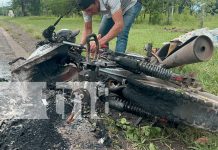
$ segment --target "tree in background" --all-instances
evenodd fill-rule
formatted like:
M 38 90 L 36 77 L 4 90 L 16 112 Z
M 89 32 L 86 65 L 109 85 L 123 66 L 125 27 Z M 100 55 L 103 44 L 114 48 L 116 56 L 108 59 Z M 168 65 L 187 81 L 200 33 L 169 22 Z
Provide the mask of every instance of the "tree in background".
M 144 12 L 143 13 L 144 19 L 146 14 L 149 14 L 149 23 L 154 24 L 160 24 L 161 20 L 162 22 L 164 18 L 163 16 L 167 16 L 166 23 L 166 24 L 170 24 L 173 20 L 173 16 L 175 12 L 176 9 L 181 2 L 181 0 L 142 0 L 142 2 L 144 9 L 143 8 Z
M 41 8 L 40 0 L 12 0 L 12 8 L 17 15 L 17 16 L 21 16 L 36 15 L 40 15 L 40 6 Z
M 192 11 L 195 11 L 195 13 L 199 13 L 203 10 L 201 9 L 204 9 L 205 13 L 211 13 L 209 14 L 213 13 L 213 9 L 217 6 L 216 5 L 217 0 L 191 0 L 191 2 L 192 8 L 191 6 Z
M 58 16 L 62 14 L 66 13 L 67 10 L 70 10 L 70 8 L 74 8 L 72 10 L 72 14 L 78 14 L 78 11 L 75 0 L 12 0 L 12 8 L 16 13 L 19 16 L 26 16 L 30 15 L 37 16 L 41 14 L 44 15 L 53 15 Z
M 29 4 L 27 10 L 28 8 L 28 11 L 32 14 L 30 15 L 39 16 L 40 14 L 41 9 L 40 11 L 41 5 L 41 1 L 39 0 L 30 0 Z
M 55 0 L 41 0 L 41 5 L 43 12 L 43 14 L 52 15 L 50 14 L 57 16 L 63 15 L 64 14 L 68 11 L 72 9 L 71 13 L 72 14 L 70 15 L 75 14 L 77 13 L 78 15 L 78 8 L 77 8 L 75 0 L 57 0 L 59 1 Z
M 204 22 L 205 18 L 207 15 L 208 14 L 214 14 L 215 12 L 214 13 L 214 8 L 216 8 L 216 0 L 192 0 L 192 6 L 191 8 L 194 13 L 199 17 L 199 26 L 200 28 L 204 27 Z
M 215 7 L 213 11 L 216 12 L 213 14 L 218 14 L 218 0 L 216 0 L 216 2 Z
M 174 19 L 174 14 L 182 14 L 186 13 L 190 11 L 190 15 L 198 15 L 201 21 L 201 26 L 203 26 L 204 21 L 204 17 L 209 13 L 215 15 L 213 14 L 217 13 L 218 7 L 218 0 L 141 0 L 143 5 L 143 8 L 141 14 L 141 19 L 145 19 L 148 14 L 148 22 L 152 24 L 171 24 L 175 18 Z M 49 16 L 53 15 L 58 16 L 65 14 L 68 10 L 72 9 L 70 16 L 81 14 L 76 5 L 76 0 L 12 0 L 12 7 L 11 7 L 17 16 L 23 16 L 34 15 L 32 16 L 45 15 Z
M 27 16 L 26 6 L 25 2 L 27 2 L 27 0 L 12 0 L 12 8 L 16 13 L 16 14 L 20 16 L 20 15 L 25 16 Z
M 8 9 L 7 7 L 0 7 L 0 15 L 5 16 Z
M 178 6 L 179 4 L 178 9 L 178 13 L 181 14 L 185 11 L 184 10 L 186 7 L 190 9 L 190 8 L 192 4 L 191 0 L 182 0 L 178 1 Z
M 159 24 L 162 18 L 161 19 L 161 15 L 163 11 L 163 7 L 164 3 L 163 0 L 142 0 L 142 2 L 144 9 L 143 15 L 145 19 L 146 14 L 150 15 L 149 16 L 149 23 L 154 24 Z

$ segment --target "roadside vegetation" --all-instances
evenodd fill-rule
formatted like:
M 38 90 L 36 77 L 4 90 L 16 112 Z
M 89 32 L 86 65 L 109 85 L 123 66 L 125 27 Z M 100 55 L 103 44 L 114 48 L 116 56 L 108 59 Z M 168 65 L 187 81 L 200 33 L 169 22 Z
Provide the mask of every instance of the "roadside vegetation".
M 218 150 L 218 134 L 208 132 L 203 130 L 190 127 L 183 125 L 179 125 L 175 128 L 174 124 L 172 126 L 165 124 L 153 124 L 155 122 L 145 121 L 138 126 L 134 126 L 133 123 L 128 121 L 128 119 L 120 117 L 122 118 L 115 120 L 113 119 L 115 118 L 107 117 L 106 121 L 109 132 L 109 134 L 113 139 L 113 147 L 119 150 L 119 146 L 122 141 L 119 139 L 125 138 L 131 145 L 127 149 L 146 150 L 163 150 L 161 149 L 168 150 Z
M 168 150 L 180 148 L 179 142 L 180 143 L 185 146 L 184 149 L 197 150 L 218 150 L 218 136 L 216 133 L 212 133 L 183 125 L 179 125 L 177 128 L 166 125 L 154 126 L 152 121 L 145 122 L 138 127 L 132 125 L 125 116 L 120 115 L 120 119 L 114 120 L 113 118 L 107 117 L 106 121 L 108 126 L 109 133 L 115 136 L 115 147 L 119 150 L 119 136 L 125 137 L 131 144 L 131 148 L 139 149 L 154 150 L 163 148 Z M 144 46 L 148 43 L 153 43 L 153 47 L 160 48 L 164 42 L 167 42 L 190 31 L 203 27 L 207 27 L 210 29 L 218 28 L 218 14 L 214 14 L 210 15 L 209 6 L 205 8 L 209 12 L 205 15 L 202 25 L 202 15 L 200 11 L 198 14 L 190 14 L 190 10 L 185 8 L 185 4 L 182 13 L 175 13 L 172 19 L 165 9 L 162 13 L 160 9 L 155 9 L 156 8 L 154 4 L 149 3 L 144 5 L 146 9 L 142 13 L 137 19 L 131 30 L 129 35 L 128 52 L 140 54 L 145 56 Z M 31 16 L 31 10 L 26 15 L 26 12 L 22 12 L 18 3 L 13 3 L 13 6 L 17 12 L 18 10 L 20 15 L 26 17 L 17 17 L 13 18 L 5 17 L 0 17 L 0 25 L 10 32 L 8 24 L 14 24 L 22 28 L 36 39 L 40 40 L 42 39 L 41 32 L 56 21 L 58 15 L 64 11 L 61 8 L 59 13 L 57 8 L 53 5 L 48 5 L 56 2 L 52 0 L 48 0 L 46 1 L 42 1 L 44 5 L 41 10 L 43 12 L 33 12 L 38 15 L 43 14 L 42 16 Z M 218 96 L 218 48 L 216 48 L 212 59 L 207 62 L 189 65 L 173 70 L 176 72 L 186 74 L 190 73 L 195 74 L 205 90 Z M 80 14 L 76 11 L 76 12 L 65 18 L 59 23 L 56 30 L 62 29 L 83 30 L 83 20 Z M 100 21 L 100 17 L 96 16 L 93 21 L 94 33 L 97 33 Z M 110 48 L 113 49 L 115 45 L 116 39 L 110 42 Z M 157 12 L 152 12 L 149 5 L 153 7 Z M 77 43 L 79 43 L 81 34 L 77 38 Z M 212 3 L 212 0 L 208 1 L 202 1 L 206 3 Z

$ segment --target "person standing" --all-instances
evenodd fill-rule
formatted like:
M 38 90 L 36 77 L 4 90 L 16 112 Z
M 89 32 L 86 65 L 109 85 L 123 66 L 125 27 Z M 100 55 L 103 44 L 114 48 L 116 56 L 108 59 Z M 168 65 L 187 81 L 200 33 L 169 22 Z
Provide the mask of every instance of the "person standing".
M 81 40 L 81 44 L 85 44 L 86 36 L 92 33 L 92 16 L 100 13 L 102 14 L 102 18 L 101 23 L 99 29 L 99 33 L 98 38 L 100 47 L 102 47 L 106 45 L 108 45 L 109 41 L 110 41 L 116 37 L 117 37 L 117 39 L 115 51 L 119 53 L 125 53 L 127 46 L 129 32 L 131 27 L 134 22 L 134 21 L 139 14 L 141 10 L 142 6 L 141 2 L 138 0 L 77 0 L 77 3 L 79 7 L 82 11 L 84 20 L 84 28 Z M 95 42 L 91 43 L 91 50 L 97 49 L 96 48 Z

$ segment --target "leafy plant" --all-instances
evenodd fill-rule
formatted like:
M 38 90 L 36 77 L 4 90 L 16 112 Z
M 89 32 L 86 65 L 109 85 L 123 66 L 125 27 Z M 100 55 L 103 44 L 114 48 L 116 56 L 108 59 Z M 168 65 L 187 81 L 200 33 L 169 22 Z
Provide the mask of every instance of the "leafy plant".
M 162 138 L 162 132 L 161 128 L 157 127 L 147 126 L 136 127 L 132 125 L 124 118 L 123 118 L 118 121 L 116 125 L 124 130 L 125 135 L 126 139 L 135 144 L 133 144 L 137 149 L 156 150 L 156 146 L 151 142 L 158 138 Z

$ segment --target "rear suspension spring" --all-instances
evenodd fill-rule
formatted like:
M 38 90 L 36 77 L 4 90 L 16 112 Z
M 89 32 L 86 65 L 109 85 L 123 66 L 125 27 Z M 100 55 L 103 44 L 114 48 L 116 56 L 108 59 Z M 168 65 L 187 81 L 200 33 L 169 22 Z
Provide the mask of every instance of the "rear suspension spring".
M 136 105 L 131 103 L 128 101 L 124 100 L 120 97 L 116 95 L 110 95 L 108 100 L 110 107 L 120 111 L 124 111 L 135 114 L 136 115 L 138 115 L 143 117 L 152 116 L 148 113 L 142 108 Z
M 162 68 L 158 66 L 145 62 L 144 62 L 140 64 L 139 67 L 141 72 L 145 73 L 145 74 L 150 76 L 159 78 L 165 80 L 170 80 L 172 77 L 172 73 L 171 71 L 164 68 Z

